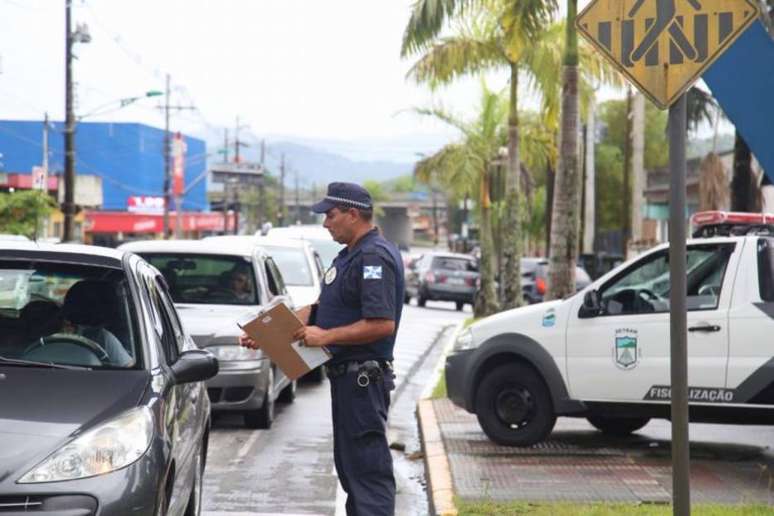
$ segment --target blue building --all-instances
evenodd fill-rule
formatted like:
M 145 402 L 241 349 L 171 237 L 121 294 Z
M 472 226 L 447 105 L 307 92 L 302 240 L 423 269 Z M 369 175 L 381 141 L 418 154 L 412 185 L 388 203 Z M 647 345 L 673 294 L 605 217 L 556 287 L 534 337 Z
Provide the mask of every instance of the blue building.
M 164 131 L 144 124 L 132 123 L 82 122 L 76 125 L 76 175 L 93 175 L 101 178 L 103 203 L 99 208 L 108 211 L 126 211 L 130 196 L 163 196 L 164 166 L 163 146 L 164 140 Z M 0 173 L 9 174 L 31 174 L 32 167 L 41 165 L 43 150 L 43 121 L 10 121 L 0 121 L 0 160 L 3 164 Z M 184 174 L 186 192 L 182 200 L 183 211 L 209 211 L 206 193 L 206 146 L 203 140 L 184 135 L 186 146 Z M 63 122 L 50 123 L 49 136 L 49 175 L 62 176 L 64 169 L 64 149 Z

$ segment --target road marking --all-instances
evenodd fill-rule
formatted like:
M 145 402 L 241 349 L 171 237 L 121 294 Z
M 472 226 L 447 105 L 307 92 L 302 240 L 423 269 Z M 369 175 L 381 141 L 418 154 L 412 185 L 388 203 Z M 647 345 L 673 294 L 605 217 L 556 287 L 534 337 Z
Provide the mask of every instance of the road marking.
M 251 447 L 255 444 L 255 442 L 260 436 L 262 432 L 254 431 L 251 435 L 239 450 L 235 458 L 230 461 L 231 464 L 241 462 L 249 451 Z

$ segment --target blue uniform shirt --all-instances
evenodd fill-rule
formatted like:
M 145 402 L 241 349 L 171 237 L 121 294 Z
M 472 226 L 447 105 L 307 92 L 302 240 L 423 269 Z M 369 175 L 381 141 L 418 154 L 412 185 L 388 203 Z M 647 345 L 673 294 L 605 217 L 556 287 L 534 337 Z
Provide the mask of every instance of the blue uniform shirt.
M 389 319 L 395 321 L 395 333 L 399 327 L 404 297 L 404 276 L 402 260 L 396 247 L 380 235 L 378 229 L 374 228 L 359 240 L 352 249 L 346 248 L 339 253 L 323 278 L 322 289 L 314 323 L 321 328 L 329 329 L 348 325 L 362 319 Z M 371 343 L 355 345 L 332 345 L 327 348 L 333 353 L 332 363 L 368 360 L 393 360 L 394 334 Z

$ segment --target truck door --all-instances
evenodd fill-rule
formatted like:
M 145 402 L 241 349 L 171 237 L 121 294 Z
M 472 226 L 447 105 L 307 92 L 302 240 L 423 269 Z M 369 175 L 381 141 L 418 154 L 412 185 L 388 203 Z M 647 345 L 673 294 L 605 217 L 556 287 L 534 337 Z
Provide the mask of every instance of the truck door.
M 601 311 L 597 314 L 584 314 L 581 308 L 583 299 L 576 300 L 571 312 L 567 335 L 567 361 L 571 396 L 581 400 L 652 401 L 666 401 L 670 399 L 670 345 L 669 302 L 670 289 L 668 249 L 663 249 L 643 257 L 600 286 Z M 735 269 L 738 258 L 734 242 L 691 245 L 688 249 L 687 260 L 688 353 L 689 385 L 700 389 L 692 391 L 698 396 L 722 396 L 725 387 L 728 350 L 728 312 L 734 275 L 726 272 Z

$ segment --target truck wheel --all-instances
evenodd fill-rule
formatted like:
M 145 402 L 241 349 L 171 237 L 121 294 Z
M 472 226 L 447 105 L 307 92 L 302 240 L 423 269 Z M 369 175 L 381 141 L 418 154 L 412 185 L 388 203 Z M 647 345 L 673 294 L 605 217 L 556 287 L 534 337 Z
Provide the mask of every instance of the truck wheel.
M 475 409 L 479 423 L 486 435 L 496 443 L 509 446 L 529 446 L 545 440 L 553 428 L 556 418 L 548 389 L 540 376 L 531 368 L 523 364 L 513 363 L 499 366 L 485 375 L 478 387 L 475 398 Z
M 587 418 L 590 423 L 596 428 L 605 434 L 616 436 L 626 436 L 644 427 L 649 422 L 650 418 L 644 417 L 615 417 L 599 416 L 595 415 Z

